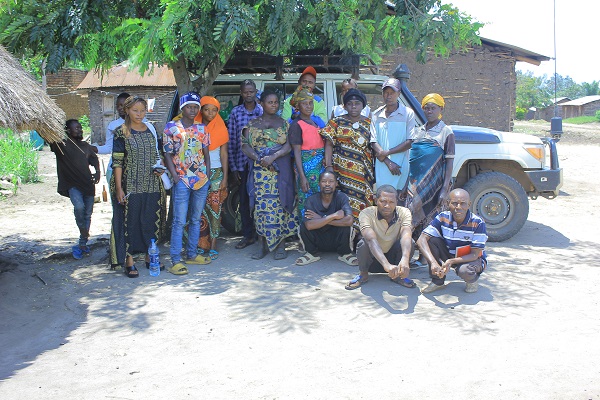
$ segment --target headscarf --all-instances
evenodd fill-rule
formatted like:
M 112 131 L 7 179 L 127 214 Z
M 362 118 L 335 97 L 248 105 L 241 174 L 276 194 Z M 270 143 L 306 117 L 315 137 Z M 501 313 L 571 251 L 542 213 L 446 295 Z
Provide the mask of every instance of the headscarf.
M 188 92 L 180 97 L 180 109 L 182 109 L 185 105 L 190 104 L 195 104 L 199 106 L 200 106 L 200 97 L 198 93 L 194 92 Z
M 365 95 L 359 90 L 355 88 L 350 88 L 346 93 L 343 98 L 343 104 L 345 105 L 348 101 L 353 100 L 357 100 L 361 101 L 364 109 L 367 104 L 367 100 Z
M 229 141 L 228 131 L 224 121 L 218 112 L 213 120 L 206 124 L 205 132 L 209 133 L 210 141 L 209 150 L 211 151 L 218 148 Z M 207 105 L 213 105 L 217 107 L 217 111 L 220 111 L 220 103 L 216 98 L 209 96 L 203 96 L 200 100 L 200 107 Z M 202 114 L 200 111 L 193 122 L 198 123 L 203 123 L 202 118 Z
M 292 107 L 296 107 L 297 103 L 301 101 L 308 100 L 313 100 L 314 98 L 313 94 L 312 93 L 309 88 L 299 85 L 295 92 L 293 94 L 290 100 L 290 104 Z
M 423 107 L 428 103 L 433 103 L 441 107 L 445 107 L 445 102 L 442 96 L 436 93 L 430 93 L 424 97 L 421 103 L 422 107 Z

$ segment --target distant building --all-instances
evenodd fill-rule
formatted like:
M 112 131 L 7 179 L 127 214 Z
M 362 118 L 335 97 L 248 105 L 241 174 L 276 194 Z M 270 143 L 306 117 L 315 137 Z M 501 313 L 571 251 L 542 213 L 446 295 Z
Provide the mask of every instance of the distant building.
M 558 117 L 563 117 L 562 103 L 563 104 L 572 100 L 567 97 L 558 97 L 556 100 L 556 104 L 552 99 L 552 104 L 548 106 L 541 108 L 536 109 L 535 114 L 531 119 L 544 120 L 550 122 L 555 115 L 555 103 L 557 106 L 556 113 Z
M 433 57 L 425 64 L 419 64 L 416 60 L 414 52 L 398 49 L 392 54 L 384 56 L 380 68 L 381 74 L 391 74 L 398 63 L 406 63 L 412 73 L 408 84 L 411 90 L 419 100 L 427 94 L 433 92 L 441 94 L 446 99 L 446 107 L 443 114 L 444 123 L 450 124 L 479 126 L 512 132 L 516 110 L 516 62 L 525 62 L 535 65 L 540 65 L 541 61 L 549 61 L 549 57 L 507 44 L 481 37 L 481 45 L 472 47 L 468 52 L 456 52 L 447 57 Z
M 78 86 L 87 75 L 88 71 L 70 68 L 65 68 L 51 74 L 46 74 L 46 92 L 57 104 L 65 113 L 67 119 L 79 119 L 80 117 L 89 113 L 87 93 L 75 90 Z
M 88 90 L 90 123 L 92 130 L 92 142 L 104 143 L 106 126 L 110 122 L 118 117 L 115 106 L 117 96 L 123 92 L 142 97 L 152 103 L 152 110 L 147 113 L 147 119 L 154 124 L 159 132 L 163 130 L 170 112 L 176 90 L 176 84 L 172 70 L 165 66 L 155 66 L 153 71 L 141 76 L 137 70 L 129 70 L 127 65 L 123 63 L 112 67 L 103 77 L 98 73 L 90 71 L 76 89 Z
M 600 95 L 594 95 L 592 96 L 587 96 L 577 99 L 562 103 L 561 107 L 563 111 L 563 117 L 564 119 L 582 116 L 595 116 L 596 111 L 600 110 Z

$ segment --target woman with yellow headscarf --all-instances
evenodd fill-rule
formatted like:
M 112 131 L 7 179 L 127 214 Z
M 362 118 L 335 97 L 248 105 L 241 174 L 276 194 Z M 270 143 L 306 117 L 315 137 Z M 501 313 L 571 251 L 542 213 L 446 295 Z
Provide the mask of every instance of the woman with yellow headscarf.
M 436 214 L 441 211 L 450 189 L 455 147 L 454 132 L 441 119 L 445 104 L 443 97 L 435 92 L 425 96 L 421 103 L 427 121 L 426 124 L 416 129 L 415 137 L 410 150 L 410 167 L 408 187 L 408 200 L 407 205 L 413 216 L 413 238 L 417 239 L 424 227 L 428 225 Z M 419 261 L 424 263 L 424 259 Z

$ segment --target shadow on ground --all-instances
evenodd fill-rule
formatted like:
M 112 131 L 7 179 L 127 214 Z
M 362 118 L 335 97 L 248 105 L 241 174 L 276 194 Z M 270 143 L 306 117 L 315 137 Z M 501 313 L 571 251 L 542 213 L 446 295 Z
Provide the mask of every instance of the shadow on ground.
M 348 320 L 359 324 L 370 318 L 395 318 L 398 314 L 409 320 L 418 320 L 444 324 L 467 334 L 497 334 L 495 322 L 505 317 L 507 308 L 513 315 L 547 301 L 546 287 L 572 278 L 574 265 L 564 262 L 576 254 L 581 264 L 596 265 L 600 252 L 592 242 L 573 242 L 551 227 L 528 221 L 523 230 L 509 241 L 490 244 L 488 248 L 489 268 L 481 277 L 479 291 L 473 295 L 464 292 L 464 284 L 451 272 L 446 289 L 424 296 L 416 289 L 403 288 L 393 283 L 383 274 L 372 276 L 368 284 L 354 291 L 345 291 L 343 285 L 355 275 L 357 269 L 339 262 L 333 253 L 325 255 L 321 261 L 304 267 L 295 266 L 293 262 L 300 253 L 291 250 L 287 260 L 275 261 L 270 255 L 259 261 L 249 259 L 255 246 L 240 251 L 233 249 L 238 238 L 226 237 L 220 243 L 220 258 L 211 265 L 196 269 L 189 275 L 182 277 L 164 273 L 157 278 L 149 277 L 141 261 L 137 263 L 141 272 L 140 279 L 128 279 L 121 273 L 108 270 L 105 240 L 98 240 L 93 255 L 82 262 L 72 260 L 65 246 L 37 242 L 35 254 L 45 254 L 45 262 L 23 263 L 10 259 L 3 261 L 0 279 L 0 357 L 3 361 L 0 371 L 0 380 L 6 379 L 31 363 L 41 354 L 58 348 L 83 324 L 98 324 L 94 328 L 116 333 L 123 330 L 138 332 L 147 330 L 170 316 L 168 308 L 145 307 L 163 289 L 192 298 L 219 296 L 218 304 L 226 310 L 222 319 L 258 325 L 276 335 L 298 330 L 308 335 L 321 327 L 323 314 L 331 310 L 348 315 Z M 411 276 L 421 288 L 429 282 L 427 268 L 411 271 Z M 564 258 L 542 259 L 528 255 L 541 252 L 550 246 Z M 163 246 L 161 250 L 163 260 L 167 263 L 167 249 Z

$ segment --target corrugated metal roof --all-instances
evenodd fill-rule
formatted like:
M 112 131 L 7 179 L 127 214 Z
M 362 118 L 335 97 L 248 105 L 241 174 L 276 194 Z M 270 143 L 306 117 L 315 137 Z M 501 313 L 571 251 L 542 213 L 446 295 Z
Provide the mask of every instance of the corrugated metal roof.
M 590 96 L 587 96 L 567 102 L 561 104 L 561 106 L 581 106 L 595 101 L 599 101 L 600 99 L 600 95 L 594 95 Z
M 518 61 L 522 61 L 527 62 L 534 65 L 539 65 L 543 61 L 548 61 L 552 58 L 519 47 L 501 42 L 486 38 L 480 37 L 482 45 L 490 48 L 493 50 L 508 50 Z
M 161 66 L 155 66 L 151 72 L 147 71 L 144 76 L 140 75 L 137 69 L 129 70 L 129 66 L 124 63 L 113 67 L 103 76 L 98 72 L 90 71 L 76 89 L 91 89 L 115 87 L 136 87 L 140 86 L 161 87 L 176 87 L 173 71 L 165 65 Z

